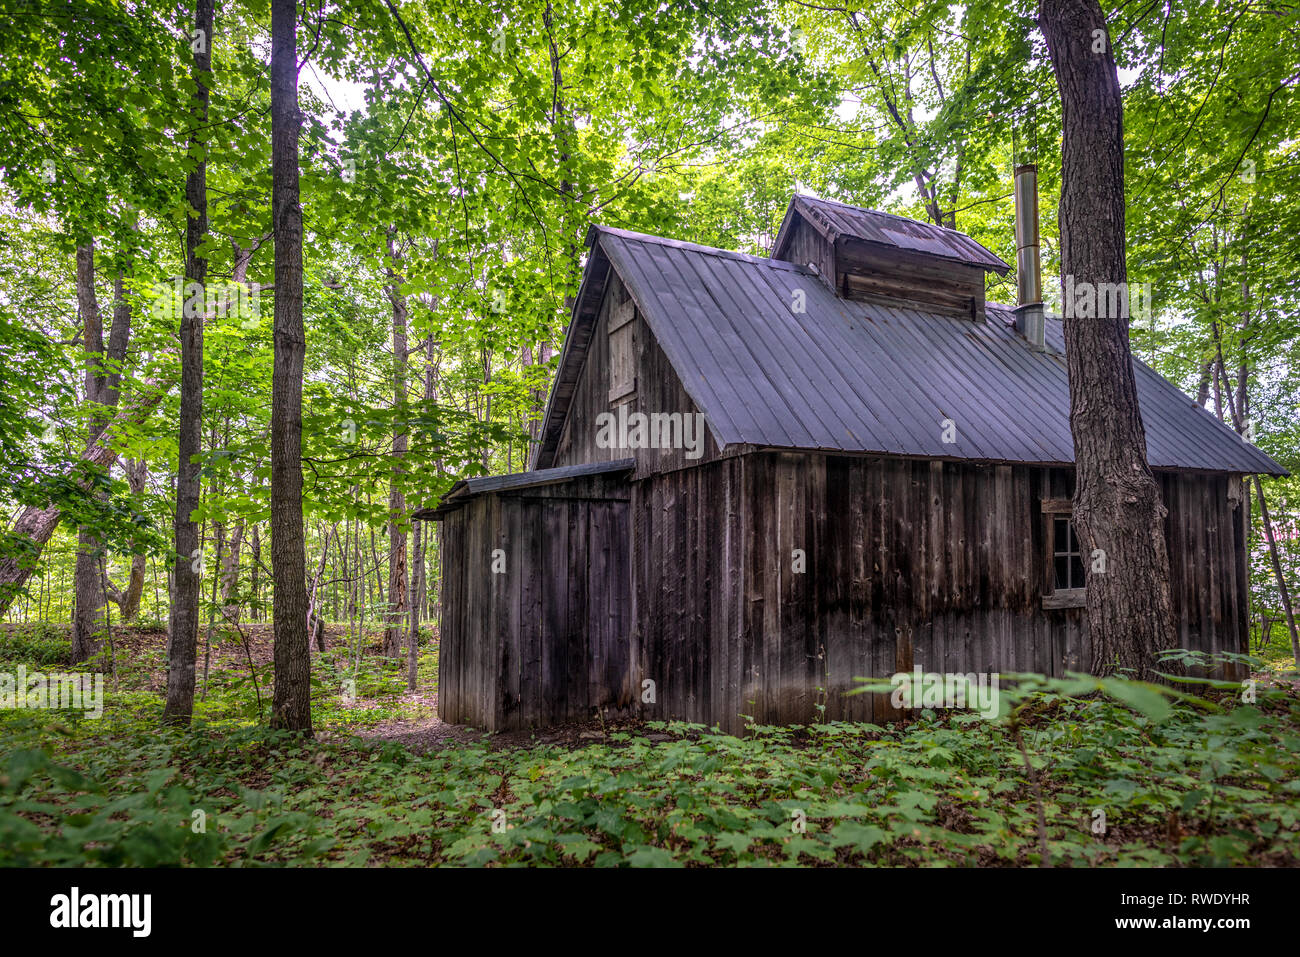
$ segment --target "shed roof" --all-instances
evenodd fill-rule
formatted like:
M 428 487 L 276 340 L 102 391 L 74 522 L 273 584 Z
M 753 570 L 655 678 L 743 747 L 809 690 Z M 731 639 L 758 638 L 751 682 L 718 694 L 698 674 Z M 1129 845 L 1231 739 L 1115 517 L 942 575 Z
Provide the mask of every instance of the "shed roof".
M 609 461 L 535 470 L 496 476 L 481 476 L 457 480 L 441 498 L 435 507 L 419 509 L 412 513 L 414 519 L 436 519 L 447 512 L 459 507 L 480 494 L 545 486 L 587 476 L 630 471 L 635 468 L 635 459 L 626 458 Z
M 792 198 L 773 247 L 773 258 L 780 258 L 791 235 L 796 218 L 802 217 L 830 242 L 844 238 L 935 256 L 988 269 L 1003 275 L 1011 269 L 1007 263 L 972 238 L 956 230 L 888 213 L 851 206 L 831 200 L 796 194 Z
M 984 321 L 941 316 L 910 308 L 841 299 L 804 266 L 616 229 L 595 227 L 589 235 L 592 251 L 546 416 L 538 462 L 549 463 L 570 401 L 560 386 L 577 380 L 610 267 L 616 271 L 721 448 L 734 445 L 1050 465 L 1073 465 L 1074 457 L 1069 421 L 1069 392 L 1061 321 L 1047 321 L 1047 350 L 1036 353 L 1015 330 L 1011 307 L 989 304 Z M 1151 467 L 1284 475 L 1284 469 L 1139 360 L 1133 361 Z M 945 419 L 956 424 L 955 442 L 943 442 Z M 792 311 L 796 291 L 802 291 L 804 312 Z

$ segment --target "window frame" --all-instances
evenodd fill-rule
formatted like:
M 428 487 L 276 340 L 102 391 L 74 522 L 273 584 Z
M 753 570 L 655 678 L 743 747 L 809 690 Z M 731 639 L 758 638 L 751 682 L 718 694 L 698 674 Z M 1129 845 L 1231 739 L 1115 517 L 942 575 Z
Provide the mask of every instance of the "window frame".
M 637 365 L 636 310 L 630 296 L 609 310 L 607 325 L 607 335 L 609 346 L 609 383 L 608 402 L 613 408 L 635 399 L 637 390 Z M 615 378 L 621 372 L 626 378 Z
M 1056 519 L 1064 518 L 1072 524 L 1073 505 L 1071 499 L 1045 499 L 1041 501 L 1044 536 L 1044 568 L 1042 608 L 1049 609 L 1083 608 L 1086 604 L 1086 587 L 1068 588 L 1056 588 L 1055 569 L 1057 550 L 1055 536 Z M 1079 557 L 1082 565 L 1083 554 L 1080 546 Z M 1077 529 L 1074 533 L 1077 541 Z

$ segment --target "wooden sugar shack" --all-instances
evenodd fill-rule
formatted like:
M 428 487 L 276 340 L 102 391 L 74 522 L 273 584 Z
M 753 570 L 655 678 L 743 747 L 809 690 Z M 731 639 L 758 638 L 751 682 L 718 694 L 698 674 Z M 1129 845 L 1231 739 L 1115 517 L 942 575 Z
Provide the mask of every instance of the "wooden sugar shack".
M 1069 523 L 1073 478 L 1068 386 L 1060 322 L 1043 314 L 1039 295 L 1015 309 L 985 302 L 985 274 L 1008 272 L 1009 265 L 960 232 L 806 196 L 794 196 L 769 259 L 593 225 L 588 258 L 530 472 L 460 481 L 426 517 L 440 521 L 443 572 L 439 708 L 442 719 L 500 731 L 607 714 L 694 721 L 739 732 L 749 716 L 761 723 L 805 723 L 825 719 L 883 720 L 889 705 L 884 696 L 844 695 L 859 677 L 911 670 L 957 673 L 1084 670 L 1090 658 L 1083 604 L 1083 559 Z M 1286 472 L 1148 367 L 1134 363 L 1149 456 L 1167 505 L 1173 600 L 1183 648 L 1245 652 L 1247 636 L 1246 502 L 1242 476 Z M 1037 277 L 1036 251 L 1021 243 L 1021 272 Z

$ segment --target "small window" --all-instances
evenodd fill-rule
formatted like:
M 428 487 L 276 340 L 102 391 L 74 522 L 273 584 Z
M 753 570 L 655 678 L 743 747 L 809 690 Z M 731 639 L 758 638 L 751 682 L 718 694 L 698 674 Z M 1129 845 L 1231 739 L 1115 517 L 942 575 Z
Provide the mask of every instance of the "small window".
M 629 299 L 611 311 L 609 322 L 609 340 L 610 356 L 609 363 L 610 377 L 609 402 L 614 405 L 634 398 L 637 386 L 636 368 L 635 309 L 633 302 Z
M 1047 609 L 1081 608 L 1086 605 L 1085 574 L 1082 545 L 1072 521 L 1072 502 L 1068 499 L 1046 499 L 1042 501 L 1044 543 L 1043 566 L 1045 572 L 1042 589 L 1042 606 Z
M 1055 515 L 1053 519 L 1054 523 L 1054 586 L 1055 590 L 1066 589 L 1083 588 L 1085 584 L 1084 571 L 1081 552 L 1076 532 L 1069 516 Z

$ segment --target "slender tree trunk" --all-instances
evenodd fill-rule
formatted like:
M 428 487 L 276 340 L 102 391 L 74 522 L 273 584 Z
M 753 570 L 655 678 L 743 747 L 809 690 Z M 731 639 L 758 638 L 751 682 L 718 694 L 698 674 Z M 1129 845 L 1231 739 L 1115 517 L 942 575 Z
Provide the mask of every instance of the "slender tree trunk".
M 431 334 L 426 343 L 425 369 L 423 398 L 426 408 L 431 409 L 437 406 L 439 387 L 439 363 L 437 359 L 438 343 Z M 420 620 L 428 620 L 431 616 L 428 596 L 430 592 L 428 569 L 429 565 L 428 556 L 431 551 L 436 552 L 435 538 L 430 528 L 425 537 L 425 543 L 420 555 L 420 593 L 419 598 Z M 434 463 L 435 470 L 440 477 L 443 473 L 443 459 L 437 458 Z
M 91 445 L 104 427 L 105 382 L 104 375 L 104 349 L 102 321 L 95 288 L 95 250 L 92 242 L 78 247 L 76 253 L 76 291 L 82 322 L 82 342 L 85 355 L 84 398 L 89 411 L 87 445 Z M 73 663 L 84 661 L 94 653 L 102 639 L 104 594 L 101 582 L 102 545 L 90 527 L 83 526 L 78 529 L 78 543 L 74 571 L 74 606 L 71 633 L 71 655 Z
M 1281 563 L 1278 547 L 1260 477 L 1256 474 L 1252 476 L 1263 530 L 1269 553 L 1270 560 L 1291 641 L 1293 656 L 1300 668 L 1300 641 L 1289 590 Z M 1224 390 L 1228 398 L 1232 427 L 1245 439 L 1248 421 L 1242 411 L 1246 404 L 1248 396 L 1243 382 L 1235 392 L 1231 387 Z M 1225 384 L 1230 386 L 1222 359 L 1222 342 L 1216 337 L 1216 366 Z M 1239 384 L 1246 376 L 1242 371 L 1239 375 Z M 1243 351 L 1242 368 L 1246 367 L 1246 359 Z M 1248 294 L 1245 301 L 1250 302 Z
M 236 523 L 228 541 L 226 554 L 223 560 L 221 576 L 221 597 L 223 605 L 223 618 L 231 623 L 240 621 L 241 604 L 236 600 L 238 593 L 241 551 L 245 530 L 245 522 L 241 519 Z
M 309 595 L 307 625 L 307 631 L 310 641 L 315 644 L 318 651 L 323 653 L 326 649 L 326 641 L 325 622 L 320 612 L 321 599 L 320 594 L 320 585 L 324 578 L 329 552 L 331 533 L 326 527 L 322 534 L 322 547 L 320 561 L 316 571 L 310 582 L 308 590 Z
M 92 242 L 78 247 L 76 259 L 78 305 L 83 321 L 83 343 L 85 355 L 85 398 L 88 408 L 87 449 L 96 442 L 113 414 L 119 400 L 121 372 L 130 339 L 131 308 L 125 294 L 124 276 L 119 268 L 114 286 L 114 310 L 107 348 L 104 344 L 102 319 L 96 293 L 95 249 Z M 91 529 L 82 526 L 79 530 L 79 544 L 74 573 L 74 612 L 71 640 L 73 661 L 83 661 L 95 652 L 107 628 L 106 601 L 106 557 L 101 543 Z
M 174 524 L 174 582 L 169 624 L 168 678 L 163 720 L 170 724 L 189 725 L 193 709 L 199 610 L 203 571 L 198 527 L 193 518 L 201 500 L 201 466 L 197 459 L 201 449 L 203 368 L 203 304 L 208 259 L 199 253 L 208 231 L 206 160 L 199 160 L 186 180 L 186 201 L 190 209 L 186 231 L 186 287 L 180 320 L 181 395 L 178 428 L 178 462 Z M 209 101 L 208 76 L 210 69 L 215 0 L 196 0 L 195 11 L 194 77 L 196 84 L 192 107 L 195 129 L 191 136 L 192 148 L 205 143 Z
M 276 728 L 311 734 L 310 647 L 306 628 L 307 606 L 301 472 L 302 384 L 305 355 L 305 338 L 302 310 L 302 214 L 299 199 L 298 137 L 301 125 L 297 88 L 296 0 L 272 0 L 271 112 L 272 126 L 272 212 L 275 235 L 274 351 L 271 436 L 271 513 L 275 681 L 271 725 Z
M 423 588 L 424 564 L 423 521 L 415 521 L 413 531 L 411 585 L 409 620 L 409 630 L 407 642 L 408 660 L 408 689 L 414 692 L 417 682 L 419 630 L 422 612 L 421 599 Z
M 1200 407 L 1204 408 L 1209 400 L 1211 376 L 1214 366 L 1213 359 L 1202 366 L 1198 383 L 1197 396 L 1196 402 Z
M 218 593 L 222 572 L 225 542 L 225 532 L 224 523 L 214 523 L 215 550 L 216 550 L 214 575 L 210 591 L 209 614 L 205 635 L 205 651 L 203 665 L 203 681 L 201 697 L 205 701 L 209 683 L 212 640 L 215 623 Z
M 1146 458 L 1145 435 L 1137 400 L 1125 305 L 1120 316 L 1080 318 L 1065 310 L 1064 328 L 1076 470 L 1073 519 L 1085 552 L 1088 621 L 1094 673 L 1107 673 L 1119 668 L 1131 669 L 1140 677 L 1152 676 L 1155 651 L 1169 647 L 1174 635 L 1164 523 L 1166 511 Z M 1121 92 L 1105 19 L 1097 0 L 1042 0 L 1039 17 L 1061 94 L 1063 111 L 1062 188 L 1059 210 L 1063 275 L 1100 290 L 1102 283 L 1118 283 L 1127 288 Z
M 255 621 L 261 621 L 260 598 L 261 548 L 259 525 L 254 522 L 252 529 L 250 552 L 251 563 L 250 574 L 250 620 Z
M 393 408 L 397 411 L 392 442 L 392 463 L 388 512 L 389 560 L 388 606 L 383 651 L 386 656 L 397 658 L 401 653 L 407 630 L 406 626 L 408 606 L 406 508 L 404 494 L 401 487 L 402 461 L 408 449 L 409 438 L 405 422 L 408 336 L 407 329 L 409 311 L 406 296 L 401 293 L 402 276 L 400 270 L 402 258 L 395 227 L 390 227 L 387 236 L 388 267 L 388 294 L 392 309 L 393 368 Z

